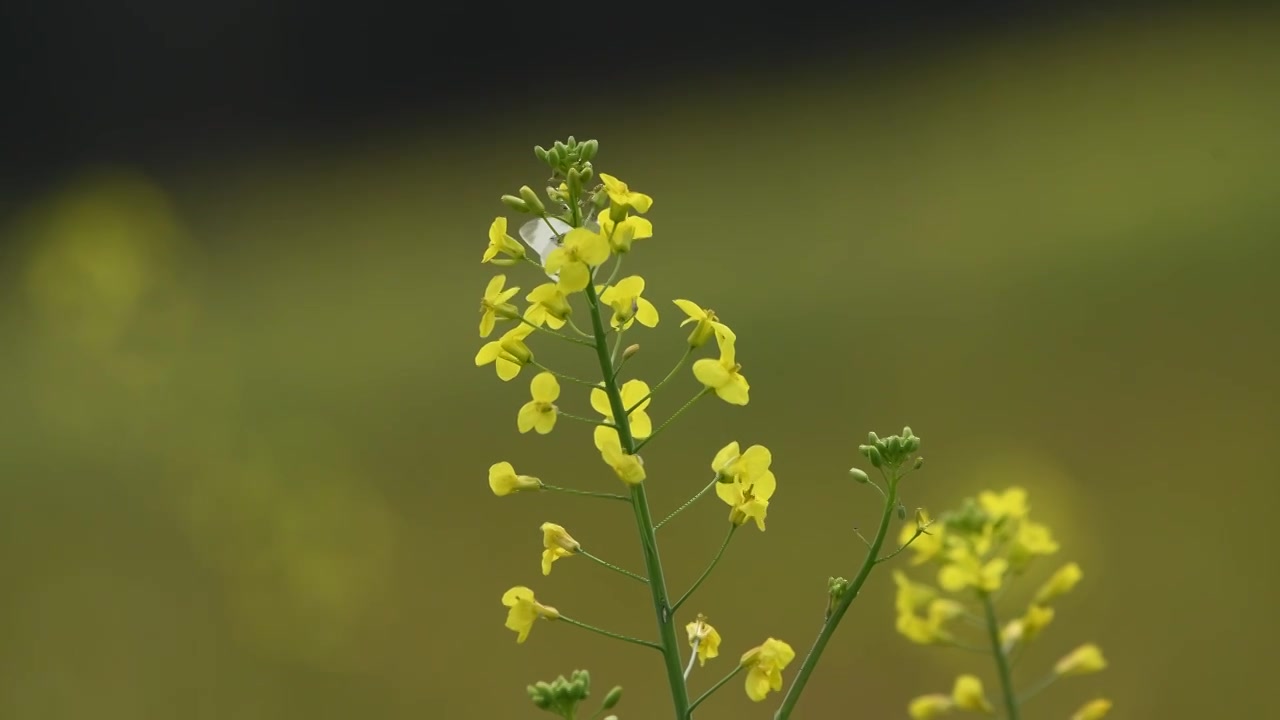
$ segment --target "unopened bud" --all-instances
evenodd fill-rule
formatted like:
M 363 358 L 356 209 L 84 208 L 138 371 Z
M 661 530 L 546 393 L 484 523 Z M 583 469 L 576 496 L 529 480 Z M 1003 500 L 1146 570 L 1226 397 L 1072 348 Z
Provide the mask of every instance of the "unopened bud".
M 530 207 L 524 200 L 519 197 L 507 194 L 501 195 L 501 201 L 510 208 L 518 212 L 525 213 L 530 213 Z
M 516 265 L 518 261 L 516 259 L 507 257 L 495 257 L 488 262 L 492 265 L 504 267 L 510 267 Z
M 599 144 L 597 140 L 592 139 L 583 143 L 580 147 L 580 157 L 584 160 L 588 161 L 594 158 L 598 152 Z
M 857 482 L 861 484 L 866 484 L 870 481 L 869 477 L 865 472 L 858 468 L 851 468 L 849 471 L 850 476 Z
M 534 151 L 536 157 L 542 162 L 547 163 L 549 159 L 548 151 L 544 148 L 540 146 L 535 146 Z
M 528 211 L 536 215 L 542 216 L 546 214 L 545 207 L 541 200 L 533 190 L 526 185 L 521 187 L 519 191 L 521 199 L 527 204 Z
M 602 709 L 606 710 L 611 709 L 617 705 L 621 698 L 623 690 L 622 686 L 614 686 L 605 697 L 602 704 Z
M 899 520 L 905 520 L 907 516 L 907 511 L 904 505 L 899 504 L 897 508 L 897 513 Z
M 639 352 L 640 348 L 640 344 L 632 344 L 627 347 L 623 350 L 622 357 L 623 360 L 629 359 Z
M 880 452 L 876 446 L 873 445 L 868 447 L 866 454 L 873 466 L 877 468 L 881 467 L 883 462 L 883 458 Z
M 577 168 L 570 168 L 567 175 L 567 183 L 569 191 L 569 197 L 572 198 L 580 197 L 582 190 L 582 177 Z
M 914 463 L 913 468 L 917 470 L 921 468 L 924 463 L 924 457 L 917 457 Z

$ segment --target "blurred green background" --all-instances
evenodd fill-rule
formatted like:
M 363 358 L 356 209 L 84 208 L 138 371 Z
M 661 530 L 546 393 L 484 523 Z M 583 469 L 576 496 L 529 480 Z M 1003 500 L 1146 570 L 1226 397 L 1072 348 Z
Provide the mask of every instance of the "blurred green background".
M 767 635 L 806 650 L 822 618 L 826 577 L 852 574 L 862 554 L 851 529 L 874 524 L 877 497 L 846 479 L 864 433 L 914 427 L 929 463 L 906 487 L 906 504 L 942 509 L 983 488 L 1021 484 L 1087 578 L 1018 669 L 1024 685 L 1079 642 L 1099 642 L 1112 663 L 1106 673 L 1061 683 L 1029 705 L 1028 718 L 1064 717 L 1090 696 L 1113 697 L 1116 718 L 1266 717 L 1273 712 L 1270 659 L 1280 634 L 1271 618 L 1280 580 L 1271 557 L 1280 350 L 1280 132 L 1280 17 L 1260 10 L 1173 13 L 1029 34 L 1000 34 L 900 59 L 900 64 L 790 65 L 736 84 L 692 78 L 679 87 L 594 87 L 591 102 L 552 112 L 511 112 L 449 137 L 404 130 L 235 155 L 161 178 L 127 166 L 85 168 L 20 208 L 0 231 L 0 716 L 8 718 L 536 718 L 523 685 L 588 666 L 599 692 L 624 684 L 622 719 L 663 718 L 669 706 L 658 659 L 561 624 L 540 623 L 523 646 L 503 626 L 502 591 L 523 583 L 564 613 L 626 633 L 653 634 L 646 592 L 578 558 L 539 575 L 540 522 L 560 522 L 597 554 L 638 571 L 643 565 L 627 508 L 552 495 L 493 498 L 485 469 L 501 459 L 557 485 L 613 490 L 584 428 L 565 421 L 548 438 L 518 435 L 514 420 L 532 372 L 507 385 L 474 364 L 478 299 L 491 270 L 477 264 L 501 194 L 544 177 L 529 147 L 571 134 L 602 141 L 597 167 L 654 196 L 655 238 L 640 242 L 625 269 L 644 274 L 663 323 L 630 335 L 644 347 L 629 368 L 654 383 L 683 350 L 675 296 L 713 307 L 734 327 L 753 402 L 743 409 L 706 400 L 645 453 L 652 504 L 661 516 L 703 485 L 713 453 L 730 439 L 772 448 L 779 482 L 766 533 L 744 532 L 686 611 L 708 613 L 724 638 L 723 655 L 691 680 L 697 693 Z M 993 667 L 976 655 L 911 645 L 893 632 L 892 579 L 878 570 L 837 635 L 797 717 L 903 717 L 911 696 L 948 689 L 955 672 L 974 670 L 994 689 Z M 726 509 L 708 498 L 662 531 L 661 542 L 673 592 L 693 581 L 720 541 Z M 699 711 L 698 718 L 770 717 L 777 698 L 753 707 L 736 682 Z M 539 359 L 573 375 L 591 373 L 590 355 L 537 341 Z M 686 373 L 649 410 L 661 420 L 695 389 Z M 589 414 L 585 396 L 567 386 L 562 406 Z M 527 290 L 540 280 L 519 267 L 508 275 Z

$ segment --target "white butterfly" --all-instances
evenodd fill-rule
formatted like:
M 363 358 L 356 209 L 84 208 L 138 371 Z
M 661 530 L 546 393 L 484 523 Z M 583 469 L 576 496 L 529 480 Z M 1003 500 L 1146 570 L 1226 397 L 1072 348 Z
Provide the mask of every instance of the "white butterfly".
M 548 258 L 553 251 L 559 247 L 565 234 L 572 229 L 571 225 L 556 217 L 549 217 L 545 220 L 540 218 L 528 221 L 520 227 L 519 234 L 523 242 L 539 256 L 541 265 L 545 267 Z M 588 217 L 584 223 L 584 227 L 594 232 L 600 232 L 600 227 L 593 217 Z M 558 280 L 558 273 L 546 273 L 553 281 Z

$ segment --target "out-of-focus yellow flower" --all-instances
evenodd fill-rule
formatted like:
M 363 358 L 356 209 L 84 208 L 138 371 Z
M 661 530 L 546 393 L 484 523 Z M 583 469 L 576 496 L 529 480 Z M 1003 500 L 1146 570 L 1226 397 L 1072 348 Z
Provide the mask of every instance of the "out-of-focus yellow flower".
M 1067 676 L 1089 674 L 1099 672 L 1107 667 L 1107 663 L 1099 647 L 1094 644 L 1090 643 L 1081 646 L 1059 660 L 1055 665 L 1054 672 L 1060 676 Z
M 535 325 L 541 326 L 545 324 L 553 329 L 561 329 L 565 324 L 566 320 L 572 313 L 572 309 L 563 290 L 555 283 L 545 283 L 536 287 L 525 297 L 531 304 L 525 309 L 524 318 Z
M 1055 613 L 1054 608 L 1032 604 L 1021 619 L 1023 624 L 1023 639 L 1028 642 L 1034 639 L 1054 619 Z
M 909 525 L 904 525 L 900 532 L 898 540 L 900 546 L 911 542 L 909 550 L 912 554 L 910 565 L 917 566 L 925 563 L 935 558 L 943 549 L 944 545 L 943 526 L 939 523 L 934 523 L 926 533 L 912 539 L 916 534 L 916 527 Z
M 494 362 L 498 377 L 504 381 L 509 381 L 517 376 L 523 366 L 532 360 L 532 352 L 523 341 L 534 331 L 532 326 L 522 323 L 505 333 L 497 340 L 486 343 L 475 356 L 475 363 L 477 367 Z
M 749 398 L 749 383 L 740 373 L 741 365 L 736 362 L 735 337 L 717 335 L 716 339 L 721 354 L 718 359 L 703 358 L 696 361 L 693 366 L 693 374 L 703 385 L 713 390 L 723 400 L 734 405 L 747 405 Z
M 993 708 L 985 695 L 981 680 L 975 676 L 966 674 L 958 677 L 955 682 L 952 695 L 956 707 L 966 710 L 988 713 L 992 712 Z
M 1102 720 L 1109 712 L 1112 707 L 1112 702 L 1104 698 L 1099 698 L 1090 701 L 1084 705 L 1075 713 L 1071 716 L 1071 720 Z
M 771 453 L 764 446 L 756 445 L 739 454 L 737 441 L 727 445 L 718 452 L 712 463 L 712 468 L 716 473 L 716 493 L 730 508 L 730 521 L 737 525 L 741 525 L 752 518 L 762 532 L 765 528 L 765 521 L 769 500 L 776 489 L 776 478 L 770 469 Z
M 718 649 L 721 641 L 721 637 L 714 627 L 707 623 L 705 615 L 699 614 L 694 622 L 689 623 L 686 627 L 688 638 L 691 648 L 695 648 L 699 659 L 700 666 L 705 665 L 706 660 L 718 657 Z
M 653 234 L 652 222 L 642 217 L 636 216 L 629 216 L 620 222 L 615 222 L 608 213 L 602 213 L 599 219 L 602 234 L 606 237 L 613 252 L 623 254 L 628 253 L 634 240 L 651 238 Z
M 941 587 L 949 592 L 958 592 L 971 588 L 984 592 L 993 592 L 999 588 L 1010 564 L 1003 558 L 995 558 L 983 563 L 976 554 L 964 548 L 951 554 L 950 562 L 942 567 L 938 575 L 938 582 Z
M 543 534 L 543 540 L 544 550 L 542 554 L 541 564 L 543 575 L 550 575 L 552 564 L 557 560 L 574 554 L 580 550 L 580 544 L 560 525 L 548 522 L 542 524 L 540 528 Z
M 535 429 L 540 434 L 548 434 L 553 428 L 557 418 L 557 408 L 554 402 L 559 397 L 560 387 L 554 375 L 549 372 L 542 372 L 534 377 L 530 386 L 532 399 L 520 408 L 517 419 L 519 431 L 523 434 Z
M 1070 562 L 1058 569 L 1039 589 L 1033 601 L 1038 604 L 1044 604 L 1071 591 L 1082 578 L 1082 570 L 1076 562 Z
M 500 462 L 491 466 L 489 470 L 489 485 L 494 494 L 501 497 L 520 491 L 537 490 L 542 487 L 542 483 L 538 478 L 525 475 L 518 475 L 510 462 Z
M 600 300 L 611 308 L 613 312 L 611 324 L 614 329 L 625 329 L 630 327 L 634 321 L 651 328 L 658 324 L 659 318 L 656 308 L 651 302 L 641 296 L 645 286 L 645 280 L 637 274 L 622 279 L 615 284 L 604 289 L 599 296 Z
M 680 310 L 686 314 L 686 319 L 681 322 L 681 327 L 691 322 L 696 324 L 688 339 L 689 344 L 695 348 L 702 346 L 714 336 L 721 336 L 736 340 L 736 336 L 731 329 L 720 321 L 713 310 L 702 308 L 692 301 L 677 298 L 674 302 Z
M 1023 488 L 1014 486 L 1007 489 L 1002 493 L 997 493 L 993 491 L 984 491 L 978 495 L 978 501 L 983 510 L 994 519 L 998 520 L 1004 518 L 1018 520 L 1024 518 L 1028 514 L 1027 493 Z
M 523 246 L 507 234 L 507 217 L 497 217 L 493 222 L 489 230 L 489 244 L 482 258 L 482 263 L 490 262 L 500 253 L 517 260 L 523 258 L 525 254 Z
M 561 246 L 552 251 L 547 258 L 545 268 L 548 273 L 559 273 L 558 284 L 563 291 L 568 293 L 583 291 L 590 282 L 590 268 L 596 267 L 608 259 L 610 252 L 608 243 L 604 236 L 587 228 L 574 228 L 564 236 Z
M 937 693 L 917 697 L 908 704 L 908 713 L 913 720 L 931 720 L 950 712 L 954 708 L 955 704 L 951 697 L 947 695 Z
M 751 700 L 758 702 L 764 700 L 770 691 L 779 691 L 783 683 L 781 672 L 796 657 L 793 649 L 785 642 L 769 637 L 763 644 L 744 653 L 740 661 L 742 666 L 749 669 L 745 684 L 746 693 Z
M 522 643 L 526 640 L 535 621 L 540 617 L 553 620 L 559 618 L 560 614 L 555 608 L 543 605 L 535 599 L 533 591 L 526 587 L 517 586 L 507 590 L 502 599 L 503 605 L 509 608 L 508 615 L 505 626 L 517 633 L 517 642 Z
M 1033 556 L 1055 554 L 1059 549 L 1059 545 L 1053 538 L 1050 530 L 1046 525 L 1028 520 L 1023 520 L 1019 524 L 1012 549 L 1010 553 L 1011 562 L 1019 566 L 1030 560 Z
M 638 456 L 627 454 L 622 449 L 619 437 L 616 432 L 611 432 L 601 436 L 597 436 L 603 460 L 615 471 L 620 480 L 629 485 L 635 485 L 645 480 L 645 472 L 641 461 Z
M 900 613 L 913 613 L 926 606 L 937 597 L 938 593 L 936 589 L 926 584 L 913 581 L 903 572 L 899 570 L 893 570 L 893 577 L 896 587 L 895 604 L 896 610 Z
M 600 178 L 613 205 L 627 207 L 640 214 L 646 213 L 651 207 L 653 201 L 650 196 L 630 190 L 626 183 L 608 174 L 600 173 Z
M 482 314 L 479 327 L 480 337 L 488 337 L 492 332 L 498 318 L 511 319 L 519 317 L 519 310 L 508 302 L 521 288 L 513 287 L 504 290 L 505 276 L 500 274 L 493 277 L 489 282 L 482 298 L 481 307 Z
M 652 422 L 646 411 L 651 401 L 646 397 L 650 394 L 650 387 L 643 381 L 635 379 L 626 382 L 619 390 L 624 409 L 636 406 L 627 417 L 632 438 L 641 439 L 649 437 L 652 433 Z M 603 388 L 596 387 L 591 390 L 590 401 L 592 408 L 602 415 L 607 423 L 616 424 L 607 393 Z M 605 443 L 611 438 L 615 442 L 620 442 L 615 428 L 599 425 L 594 428 L 593 436 L 597 449 L 603 451 Z
M 895 604 L 897 613 L 896 630 L 913 642 L 923 644 L 950 641 L 953 636 L 942 628 L 949 621 L 965 613 L 966 609 L 963 604 L 948 598 L 937 598 L 937 591 L 930 586 L 912 581 L 902 571 L 894 571 L 894 578 L 897 589 Z M 917 614 L 918 610 L 928 607 L 924 618 Z

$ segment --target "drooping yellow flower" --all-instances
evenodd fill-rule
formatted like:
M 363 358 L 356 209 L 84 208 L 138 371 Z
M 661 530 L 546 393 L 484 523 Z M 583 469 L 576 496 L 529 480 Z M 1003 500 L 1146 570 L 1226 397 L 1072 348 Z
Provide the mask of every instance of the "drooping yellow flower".
M 561 246 L 552 251 L 547 257 L 545 268 L 548 273 L 559 273 L 558 284 L 565 293 L 579 292 L 586 288 L 590 281 L 590 269 L 602 264 L 609 257 L 610 249 L 607 241 L 603 235 L 586 228 L 574 228 L 564 236 Z
M 701 358 L 693 364 L 693 374 L 705 386 L 714 390 L 718 397 L 727 402 L 737 405 L 747 405 L 749 398 L 749 383 L 740 373 L 741 365 L 736 362 L 735 337 L 717 335 L 716 338 L 720 353 L 719 359 Z
M 769 637 L 763 644 L 744 653 L 740 662 L 742 666 L 749 669 L 745 683 L 746 693 L 751 700 L 758 702 L 764 700 L 770 691 L 780 691 L 783 682 L 781 672 L 796 657 L 793 649 L 785 642 Z
M 958 592 L 971 588 L 984 592 L 993 592 L 998 589 L 1009 566 L 1008 560 L 1001 558 L 995 558 L 983 563 L 976 554 L 965 549 L 951 554 L 950 562 L 941 568 L 938 575 L 938 582 L 941 587 L 949 592 Z
M 721 637 L 714 627 L 707 623 L 705 615 L 699 614 L 694 622 L 687 624 L 686 629 L 690 646 L 696 650 L 700 666 L 705 665 L 706 660 L 718 657 L 718 649 L 721 641 Z
M 1107 663 L 1099 647 L 1090 643 L 1081 646 L 1059 660 L 1055 665 L 1054 672 L 1060 676 L 1067 676 L 1089 674 L 1101 671 L 1107 667 Z
M 1039 589 L 1033 601 L 1038 604 L 1044 604 L 1071 591 L 1082 578 L 1082 570 L 1076 562 L 1070 562 L 1058 569 Z
M 604 460 L 615 472 L 622 481 L 630 485 L 638 484 L 646 478 L 643 464 L 638 456 L 625 453 L 621 446 L 620 440 L 616 432 L 610 432 L 602 436 L 597 434 L 597 440 L 601 445 L 600 450 Z
M 1099 698 L 1090 701 L 1084 705 L 1075 713 L 1071 716 L 1071 720 L 1102 720 L 1109 712 L 1112 707 L 1112 702 L 1104 698 Z
M 520 475 L 516 473 L 510 462 L 500 462 L 491 466 L 489 470 L 489 485 L 494 494 L 500 497 L 521 491 L 536 490 L 542 488 L 542 483 L 538 478 L 525 475 Z
M 651 401 L 647 397 L 650 393 L 650 387 L 643 381 L 634 379 L 626 382 L 619 390 L 624 409 L 635 407 L 628 415 L 628 419 L 631 436 L 636 439 L 648 438 L 652 433 L 652 422 L 646 411 Z M 603 388 L 597 387 L 591 390 L 590 403 L 593 409 L 603 416 L 604 420 L 611 425 L 616 424 L 607 392 Z M 593 436 L 597 449 L 603 451 L 605 443 L 611 438 L 620 444 L 616 428 L 599 425 L 594 428 Z
M 1023 627 L 1023 639 L 1028 642 L 1034 639 L 1047 625 L 1051 623 L 1055 615 L 1054 608 L 1032 604 L 1021 619 Z
M 950 696 L 942 694 L 930 694 L 915 698 L 908 704 L 908 713 L 913 720 L 931 720 L 948 713 L 954 708 L 955 704 Z
M 560 386 L 554 375 L 549 372 L 542 372 L 534 377 L 530 386 L 532 399 L 520 408 L 517 419 L 519 432 L 524 433 L 535 430 L 540 434 L 547 434 L 552 430 L 556 422 L 558 411 L 554 403 L 560 392 Z
M 933 523 L 927 533 L 916 536 L 916 527 L 909 525 L 903 525 L 898 538 L 900 547 L 910 541 L 909 551 L 913 554 L 909 565 L 917 566 L 925 563 L 935 558 L 943 550 L 944 542 L 943 535 L 944 527 L 939 523 Z
M 730 508 L 730 521 L 739 526 L 751 518 L 760 530 L 764 531 L 769 500 L 776 489 L 776 479 L 769 467 L 771 463 L 771 454 L 765 446 L 755 445 L 739 455 L 736 441 L 721 449 L 711 464 L 718 481 L 715 486 L 716 493 Z
M 600 178 L 613 205 L 627 207 L 640 214 L 646 213 L 651 207 L 653 201 L 650 196 L 630 190 L 626 183 L 608 174 L 600 173 Z
M 558 619 L 561 615 L 555 608 L 543 605 L 535 599 L 533 591 L 526 587 L 517 586 L 511 588 L 503 595 L 502 602 L 509 610 L 505 626 L 517 633 L 517 642 L 522 643 L 526 640 L 535 621 L 540 617 L 552 620 Z
M 525 297 L 531 303 L 527 308 L 524 314 L 524 318 L 535 325 L 541 326 L 545 324 L 553 329 L 561 329 L 565 324 L 567 319 L 572 313 L 572 308 L 563 290 L 555 283 L 545 283 L 536 287 Z
M 504 290 L 505 276 L 500 274 L 493 277 L 489 282 L 483 295 L 480 309 L 482 314 L 479 327 L 480 337 L 488 337 L 492 332 L 498 318 L 511 319 L 519 317 L 519 310 L 508 302 L 521 288 L 513 287 Z
M 563 527 L 557 524 L 547 522 L 540 526 L 543 536 L 544 550 L 542 554 L 541 564 L 543 575 L 550 575 L 552 564 L 557 560 L 574 554 L 580 550 L 581 546 Z
M 993 491 L 984 491 L 978 495 L 978 501 L 983 510 L 994 519 L 1010 518 L 1016 520 L 1024 518 L 1028 514 L 1027 495 L 1025 489 L 1015 486 L 1007 489 L 1002 493 L 997 493 Z
M 509 381 L 517 376 L 523 366 L 532 360 L 533 354 L 524 341 L 533 331 L 532 326 L 522 323 L 505 333 L 497 340 L 486 343 L 475 356 L 475 363 L 477 367 L 494 362 L 498 377 L 504 381 Z
M 961 709 L 987 713 L 992 712 L 993 708 L 985 695 L 981 680 L 975 676 L 966 674 L 960 676 L 956 679 L 952 694 L 955 706 Z
M 609 213 L 602 213 L 599 219 L 602 234 L 607 238 L 613 253 L 623 254 L 628 253 L 634 240 L 651 238 L 653 234 L 652 222 L 642 217 L 636 216 L 628 216 L 620 222 L 615 222 Z
M 720 322 L 714 311 L 709 309 L 704 309 L 691 301 L 677 298 L 674 302 L 687 317 L 680 323 L 682 327 L 691 322 L 696 324 L 688 339 L 689 344 L 695 348 L 702 346 L 714 336 L 723 336 L 727 338 L 736 340 L 736 336 L 728 326 Z
M 640 296 L 646 286 L 642 276 L 634 275 L 622 279 L 615 284 L 604 289 L 599 296 L 600 300 L 611 308 L 613 312 L 611 324 L 614 329 L 627 329 L 636 321 L 647 327 L 655 327 L 659 320 L 657 309 L 650 301 Z
M 500 253 L 517 260 L 523 258 L 525 254 L 524 247 L 518 242 L 507 234 L 507 218 L 499 216 L 493 222 L 489 230 L 489 244 L 482 258 L 482 263 L 490 262 Z

